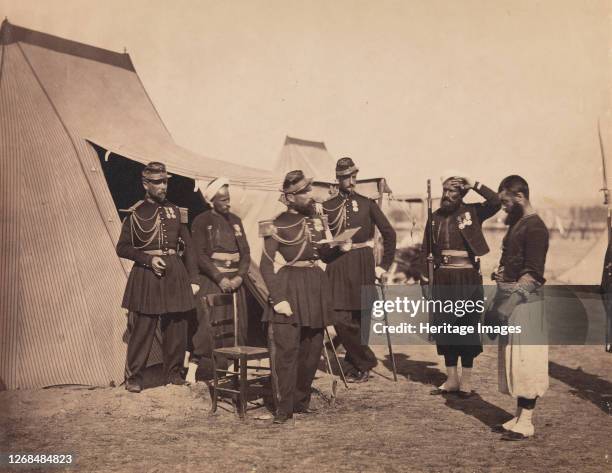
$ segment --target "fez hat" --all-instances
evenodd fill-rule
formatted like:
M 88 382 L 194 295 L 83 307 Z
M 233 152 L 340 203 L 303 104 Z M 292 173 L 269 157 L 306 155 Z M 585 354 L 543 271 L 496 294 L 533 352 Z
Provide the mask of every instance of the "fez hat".
M 167 179 L 171 177 L 167 172 L 165 164 L 158 162 L 149 162 L 145 167 L 142 172 L 142 177 L 147 180 L 156 180 Z
M 359 170 L 353 161 L 350 157 L 343 157 L 337 161 L 336 168 L 336 176 L 341 177 L 351 175 L 357 173 Z
M 302 170 L 294 170 L 286 174 L 283 184 L 281 192 L 285 194 L 296 194 L 307 189 L 311 184 L 314 178 L 306 178 Z

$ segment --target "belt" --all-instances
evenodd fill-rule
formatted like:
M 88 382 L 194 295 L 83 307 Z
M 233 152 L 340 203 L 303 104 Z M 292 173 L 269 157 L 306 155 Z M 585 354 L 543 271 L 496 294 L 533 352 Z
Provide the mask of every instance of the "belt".
M 238 253 L 224 253 L 216 252 L 211 255 L 211 258 L 216 268 L 221 272 L 236 272 L 239 266 L 240 254 Z
M 165 250 L 157 249 L 155 250 L 144 250 L 144 254 L 145 253 L 149 255 L 158 256 L 175 255 L 177 253 L 175 249 L 171 249 Z
M 467 251 L 463 250 L 459 250 L 443 249 L 440 253 L 444 256 L 451 256 L 464 257 L 468 257 L 469 255 Z
M 300 260 L 294 262 L 290 264 L 286 264 L 285 266 L 298 267 L 315 267 L 319 266 L 319 264 L 320 260 Z
M 359 249 L 368 247 L 370 248 L 374 248 L 374 242 L 373 240 L 369 240 L 365 242 L 356 243 L 352 243 L 351 250 L 355 249 Z
M 448 255 L 442 254 L 440 262 L 440 267 L 447 268 L 474 268 L 479 261 L 474 262 L 470 257 L 466 256 L 458 256 Z
M 212 253 L 211 258 L 217 260 L 238 262 L 240 259 L 240 254 L 238 253 L 229 253 L 216 252 Z

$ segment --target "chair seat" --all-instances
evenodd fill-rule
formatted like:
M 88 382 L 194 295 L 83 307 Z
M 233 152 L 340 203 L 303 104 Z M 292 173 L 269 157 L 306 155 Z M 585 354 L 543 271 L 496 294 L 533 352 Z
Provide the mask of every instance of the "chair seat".
M 233 359 L 234 358 L 238 358 L 245 355 L 247 359 L 254 359 L 269 356 L 269 350 L 263 347 L 241 346 L 236 346 L 232 347 L 227 347 L 214 349 L 214 353 L 225 356 L 227 358 Z

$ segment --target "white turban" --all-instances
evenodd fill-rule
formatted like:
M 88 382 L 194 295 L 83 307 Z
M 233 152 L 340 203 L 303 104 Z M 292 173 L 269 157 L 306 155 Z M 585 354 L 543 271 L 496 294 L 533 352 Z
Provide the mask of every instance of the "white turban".
M 218 177 L 209 183 L 207 187 L 202 191 L 203 199 L 211 206 L 214 198 L 220 189 L 225 186 L 229 184 L 229 179 L 224 177 Z
M 441 178 L 441 182 L 443 183 L 449 179 L 454 178 L 452 177 L 460 178 L 464 178 L 469 177 L 467 173 L 464 172 L 451 169 L 447 169 L 442 175 Z

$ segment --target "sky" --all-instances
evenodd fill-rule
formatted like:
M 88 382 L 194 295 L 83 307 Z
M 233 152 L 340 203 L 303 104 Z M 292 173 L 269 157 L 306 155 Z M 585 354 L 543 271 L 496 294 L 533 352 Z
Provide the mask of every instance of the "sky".
M 305 1 L 293 0 L 175 1 L 0 0 L 0 14 L 18 25 L 115 51 L 127 50 L 155 106 L 178 144 L 207 156 L 272 170 L 286 135 L 325 142 L 333 157 L 351 156 L 361 169 L 360 177 L 386 177 L 395 194 L 425 193 L 427 177 L 439 188 L 439 177 L 447 168 L 460 170 L 494 188 L 508 174 L 521 174 L 529 181 L 534 203 L 545 206 L 600 203 L 602 182 L 597 123 L 600 119 L 607 154 L 612 156 L 611 67 L 612 0 L 435 0 Z

